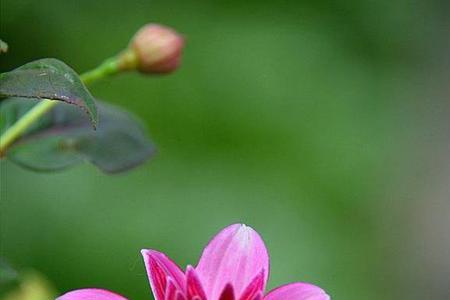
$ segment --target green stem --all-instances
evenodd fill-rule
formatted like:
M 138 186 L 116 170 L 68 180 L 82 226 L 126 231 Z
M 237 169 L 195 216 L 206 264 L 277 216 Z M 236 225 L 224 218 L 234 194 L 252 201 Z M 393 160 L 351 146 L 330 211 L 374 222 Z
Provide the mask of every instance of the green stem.
M 89 84 L 100 79 L 116 74 L 120 71 L 119 67 L 119 63 L 117 58 L 110 58 L 94 69 L 86 72 L 81 75 L 80 76 L 80 77 L 84 84 Z
M 15 123 L 4 132 L 0 138 L 0 156 L 5 152 L 7 148 L 27 130 L 31 125 L 57 105 L 61 101 L 44 99 L 40 103 L 36 105 L 26 113 Z M 80 75 L 80 77 L 84 84 L 89 84 L 100 79 L 116 74 L 120 71 L 118 60 L 115 58 L 110 58 L 94 69 Z

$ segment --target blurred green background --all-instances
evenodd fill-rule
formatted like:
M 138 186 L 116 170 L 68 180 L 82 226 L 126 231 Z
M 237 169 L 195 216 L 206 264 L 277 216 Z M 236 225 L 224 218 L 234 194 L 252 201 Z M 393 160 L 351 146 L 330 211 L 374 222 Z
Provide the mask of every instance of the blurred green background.
M 59 1 L 1 0 L 1 38 L 8 42 L 10 51 L 0 57 L 1 70 L 5 71 L 38 58 L 55 56 L 82 73 L 125 47 L 133 33 L 146 22 L 159 22 L 172 26 L 185 35 L 187 42 L 182 68 L 171 76 L 150 78 L 130 73 L 90 87 L 95 96 L 126 107 L 144 120 L 160 152 L 153 160 L 128 173 L 112 176 L 104 175 L 88 164 L 60 173 L 40 174 L 21 169 L 5 161 L 1 161 L 0 255 L 19 271 L 34 270 L 44 275 L 60 293 L 72 289 L 92 286 L 110 289 L 134 299 L 150 299 L 151 295 L 139 249 L 152 248 L 164 251 L 182 266 L 196 262 L 204 245 L 219 229 L 237 221 L 252 225 L 263 236 L 271 255 L 270 288 L 290 281 L 306 281 L 320 285 L 335 299 L 355 300 L 404 299 L 444 299 L 448 297 L 449 260 L 450 194 L 448 75 L 449 8 L 445 1 L 206 1 Z

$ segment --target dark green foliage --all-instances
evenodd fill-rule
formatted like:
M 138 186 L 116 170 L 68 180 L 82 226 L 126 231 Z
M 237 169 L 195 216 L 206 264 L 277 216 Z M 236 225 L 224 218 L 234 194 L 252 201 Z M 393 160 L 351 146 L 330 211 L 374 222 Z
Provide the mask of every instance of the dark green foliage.
M 43 117 L 20 139 L 8 149 L 7 156 L 10 160 L 27 168 L 39 171 L 50 171 L 63 169 L 86 160 L 91 162 L 104 172 L 112 173 L 127 170 L 141 163 L 150 157 L 155 151 L 153 144 L 148 140 L 140 123 L 130 114 L 111 105 L 97 101 L 100 122 L 97 130 L 93 130 L 89 120 L 82 111 L 73 106 L 61 104 L 57 106 L 50 112 Z M 0 107 L 1 118 L 0 133 L 2 133 L 34 105 L 34 101 L 22 98 L 13 98 L 3 101 Z
M 0 98 L 19 97 L 39 99 L 45 99 L 58 100 L 79 106 L 88 113 L 95 128 L 97 121 L 97 111 L 94 99 L 82 82 L 76 72 L 64 63 L 56 59 L 50 58 L 38 60 L 28 63 L 9 72 L 0 74 Z

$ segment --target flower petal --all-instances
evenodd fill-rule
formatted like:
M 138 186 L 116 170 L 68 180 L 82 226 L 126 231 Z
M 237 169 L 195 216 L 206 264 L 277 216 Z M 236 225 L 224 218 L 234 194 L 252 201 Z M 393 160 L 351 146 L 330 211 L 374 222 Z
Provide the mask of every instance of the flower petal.
M 171 278 L 168 278 L 167 281 L 166 289 L 165 294 L 165 300 L 176 300 L 176 297 L 177 289 Z
M 241 295 L 239 299 L 240 300 L 253 300 L 258 297 L 264 292 L 264 272 L 262 269 L 261 271 L 250 283 L 245 289 L 243 293 Z
M 207 300 L 206 296 L 203 290 L 200 280 L 199 280 L 194 268 L 193 269 L 191 265 L 187 267 L 186 277 L 187 285 L 187 290 L 186 288 L 187 299 Z
M 186 297 L 182 293 L 178 291 L 176 294 L 175 299 L 176 300 L 186 300 Z
M 263 294 L 262 293 L 258 293 L 257 296 L 256 294 L 252 300 L 262 300 L 263 298 Z
M 185 284 L 185 276 L 178 266 L 173 262 L 164 254 L 160 252 L 153 250 L 142 250 L 141 252 L 143 256 L 146 268 L 152 291 L 156 300 L 165 300 L 166 291 L 169 291 L 168 284 L 169 279 L 173 282 L 173 286 L 175 287 L 177 291 L 183 291 Z
M 267 294 L 264 298 L 264 300 L 329 300 L 330 298 L 322 289 L 314 285 L 306 283 L 292 283 L 280 287 L 273 290 Z
M 55 300 L 127 300 L 126 298 L 120 295 L 110 291 L 102 289 L 92 288 L 88 288 L 86 289 L 81 289 L 68 292 L 60 296 Z
M 177 289 L 171 278 L 168 278 L 167 283 L 166 291 L 165 296 L 165 300 L 186 300 L 186 298 L 183 292 L 182 291 Z
M 246 225 L 238 224 L 234 224 L 224 229 L 210 241 L 204 250 L 196 270 L 204 289 L 208 299 L 218 299 L 227 284 L 231 284 L 235 295 L 239 297 L 243 291 L 259 272 L 264 271 L 263 289 L 266 285 L 269 269 L 269 259 L 267 251 L 263 241 L 256 231 Z

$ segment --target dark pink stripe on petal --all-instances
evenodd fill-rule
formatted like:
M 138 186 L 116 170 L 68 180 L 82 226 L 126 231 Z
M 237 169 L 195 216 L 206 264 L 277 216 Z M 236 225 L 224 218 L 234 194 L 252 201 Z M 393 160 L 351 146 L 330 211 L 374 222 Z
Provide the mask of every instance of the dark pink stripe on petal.
M 165 255 L 157 251 L 151 250 L 141 250 L 147 271 L 148 276 L 152 290 L 156 300 L 165 300 L 165 297 L 168 281 L 170 278 L 176 290 L 182 291 L 185 285 L 185 275 L 178 266 L 174 263 Z
M 261 300 L 265 297 L 263 297 L 263 293 L 259 292 L 261 293 L 256 294 L 253 298 L 252 300 Z
M 231 284 L 226 284 L 219 298 L 219 300 L 234 300 L 235 298 L 233 288 Z
M 188 300 L 207 300 L 207 299 L 200 281 L 196 273 L 194 268 L 192 266 L 188 266 L 187 269 L 186 275 L 187 287 L 186 291 L 187 297 Z
M 181 292 L 177 292 L 175 299 L 178 300 L 186 300 L 186 298 Z
M 242 294 L 239 298 L 241 300 L 254 300 L 257 295 L 263 293 L 264 285 L 264 270 L 260 270 L 262 271 L 257 275 L 255 277 L 246 288 Z
M 148 270 L 150 271 L 151 275 L 150 283 L 152 287 L 153 292 L 156 299 L 164 299 L 165 297 L 165 293 L 167 281 L 167 278 L 165 272 L 155 260 L 149 260 L 148 265 Z
M 280 287 L 273 290 L 267 294 L 264 298 L 264 300 L 330 300 L 330 297 L 320 288 L 314 285 L 306 283 L 292 283 Z
M 165 294 L 165 300 L 176 300 L 177 290 L 177 289 L 172 279 L 168 278 L 167 280 L 167 284 Z

